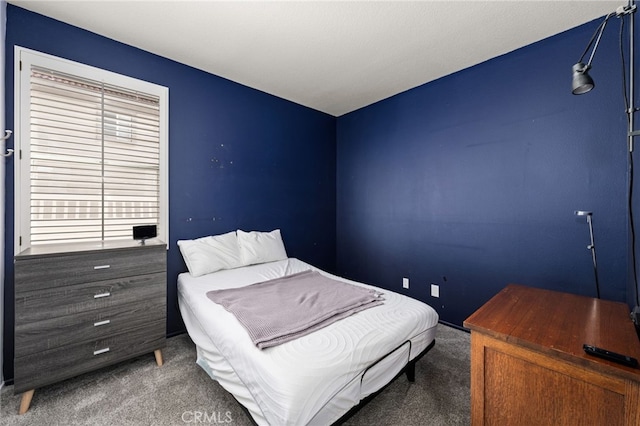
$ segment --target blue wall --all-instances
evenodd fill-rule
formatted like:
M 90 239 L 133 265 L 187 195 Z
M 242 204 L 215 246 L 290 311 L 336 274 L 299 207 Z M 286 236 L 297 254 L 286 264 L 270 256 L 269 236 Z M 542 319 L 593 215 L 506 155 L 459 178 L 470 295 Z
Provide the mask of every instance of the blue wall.
M 109 70 L 168 87 L 170 101 L 169 124 L 169 160 L 170 236 L 168 255 L 168 315 L 167 330 L 170 335 L 183 331 L 176 300 L 176 275 L 186 269 L 176 244 L 176 240 L 221 233 L 240 228 L 246 230 L 269 230 L 280 227 L 288 254 L 329 270 L 335 270 L 335 143 L 336 119 L 331 116 L 264 93 L 16 7 L 7 5 L 7 58 L 6 97 L 7 123 L 13 123 L 13 46 L 17 45 Z M 5 378 L 12 379 L 13 339 L 13 225 L 13 160 L 7 163 L 6 279 L 5 286 Z
M 603 38 L 591 74 L 597 83 L 594 92 L 580 96 L 571 95 L 571 70 L 600 20 L 598 20 L 395 96 L 337 119 L 337 238 L 338 272 L 351 278 L 409 294 L 434 306 L 444 321 L 460 326 L 465 318 L 507 284 L 512 283 L 596 296 L 586 219 L 574 216 L 574 210 L 592 210 L 602 298 L 627 302 L 628 260 L 626 119 L 623 100 L 616 19 Z M 440 299 L 431 298 L 429 283 L 440 284 Z M 402 290 L 402 277 L 410 278 L 410 290 Z

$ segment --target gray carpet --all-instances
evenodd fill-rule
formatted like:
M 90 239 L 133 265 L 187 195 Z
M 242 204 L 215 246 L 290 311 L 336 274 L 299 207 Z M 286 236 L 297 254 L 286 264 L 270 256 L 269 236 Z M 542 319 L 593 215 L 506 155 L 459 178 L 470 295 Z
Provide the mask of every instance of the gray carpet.
M 13 385 L 2 388 L 0 400 L 0 425 L 157 425 L 224 424 L 235 426 L 252 425 L 251 421 L 232 396 L 225 391 L 195 364 L 195 346 L 186 334 L 168 339 L 167 346 L 163 352 L 165 364 L 157 368 L 152 354 L 36 390 L 30 410 L 22 416 L 17 415 L 21 395 L 13 395 Z M 410 384 L 403 374 L 344 424 L 352 426 L 378 424 L 395 425 L 468 425 L 470 421 L 470 380 L 469 333 L 439 324 L 435 347 L 416 364 L 416 381 Z

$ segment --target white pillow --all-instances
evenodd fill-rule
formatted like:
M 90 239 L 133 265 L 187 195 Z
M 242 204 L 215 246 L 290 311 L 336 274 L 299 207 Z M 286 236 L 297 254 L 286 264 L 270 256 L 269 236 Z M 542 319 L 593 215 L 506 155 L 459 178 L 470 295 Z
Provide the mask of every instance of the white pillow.
M 240 249 L 241 258 L 244 265 L 249 265 L 287 259 L 287 254 L 281 236 L 280 230 L 277 229 L 270 232 L 260 232 L 256 231 L 246 232 L 239 230 L 237 232 L 237 238 Z
M 234 231 L 221 235 L 204 237 L 192 240 L 179 240 L 177 243 L 179 247 L 190 274 L 197 277 L 223 269 L 231 269 L 243 266 L 241 259 L 236 233 Z

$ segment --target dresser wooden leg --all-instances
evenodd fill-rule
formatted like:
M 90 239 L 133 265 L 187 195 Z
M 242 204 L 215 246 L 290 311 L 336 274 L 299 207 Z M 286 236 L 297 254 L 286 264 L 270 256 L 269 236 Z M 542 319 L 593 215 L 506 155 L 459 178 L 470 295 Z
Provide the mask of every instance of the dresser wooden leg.
M 20 415 L 25 414 L 28 410 L 30 406 L 32 398 L 34 394 L 35 389 L 31 389 L 23 393 L 20 405 L 19 412 Z
M 164 365 L 163 364 L 163 360 L 162 353 L 160 349 L 156 350 L 155 349 L 154 353 L 157 365 L 160 366 Z

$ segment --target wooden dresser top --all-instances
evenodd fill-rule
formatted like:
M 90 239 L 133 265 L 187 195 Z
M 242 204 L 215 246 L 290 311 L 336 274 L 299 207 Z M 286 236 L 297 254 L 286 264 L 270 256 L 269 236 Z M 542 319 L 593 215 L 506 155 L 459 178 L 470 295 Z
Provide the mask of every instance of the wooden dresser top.
M 464 321 L 464 326 L 475 332 L 483 333 L 492 337 L 565 359 L 588 367 L 607 371 L 612 374 L 621 375 L 636 381 L 640 381 L 640 369 L 628 367 L 588 355 L 583 350 L 583 344 L 588 344 L 633 357 L 640 361 L 640 343 L 629 315 L 629 309 L 626 304 L 560 292 L 510 284 Z

